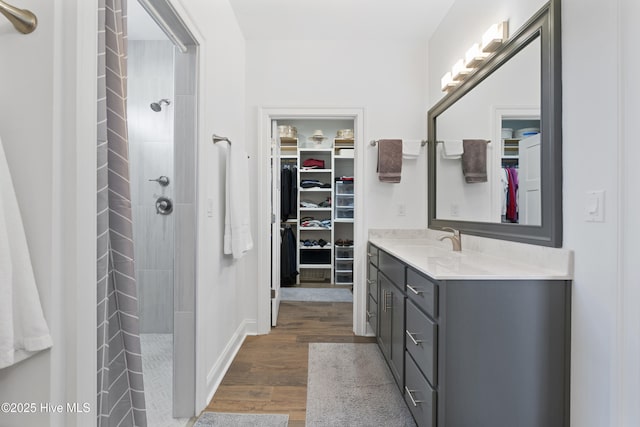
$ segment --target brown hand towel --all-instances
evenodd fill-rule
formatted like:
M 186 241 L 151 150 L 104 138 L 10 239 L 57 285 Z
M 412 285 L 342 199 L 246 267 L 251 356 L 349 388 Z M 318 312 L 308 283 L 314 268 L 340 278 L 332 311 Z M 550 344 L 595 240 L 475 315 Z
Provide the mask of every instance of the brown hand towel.
M 391 183 L 400 183 L 401 179 L 402 161 L 402 139 L 383 139 L 378 141 L 378 160 L 377 169 L 379 181 Z
M 473 140 L 463 140 L 462 168 L 466 183 L 476 183 L 487 182 L 487 140 L 475 139 Z

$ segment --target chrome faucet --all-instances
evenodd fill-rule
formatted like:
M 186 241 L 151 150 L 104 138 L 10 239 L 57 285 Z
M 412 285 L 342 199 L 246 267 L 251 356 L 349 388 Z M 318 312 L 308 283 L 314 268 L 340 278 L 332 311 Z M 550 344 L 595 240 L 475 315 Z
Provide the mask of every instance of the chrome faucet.
M 454 234 L 452 235 L 443 236 L 438 240 L 442 241 L 446 239 L 450 239 L 452 243 L 453 247 L 453 251 L 461 251 L 461 239 L 459 230 L 454 229 L 449 227 L 444 227 L 441 229 L 445 230 L 450 231 Z

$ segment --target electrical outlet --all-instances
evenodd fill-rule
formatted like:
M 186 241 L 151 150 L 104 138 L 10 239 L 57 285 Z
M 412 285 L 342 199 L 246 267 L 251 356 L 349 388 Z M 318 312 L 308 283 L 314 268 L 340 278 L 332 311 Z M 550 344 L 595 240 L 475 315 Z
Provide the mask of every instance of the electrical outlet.
M 454 203 L 453 202 L 450 206 L 450 213 L 451 217 L 459 217 L 459 205 Z
M 401 203 L 397 205 L 397 212 L 398 216 L 406 216 L 406 205 Z

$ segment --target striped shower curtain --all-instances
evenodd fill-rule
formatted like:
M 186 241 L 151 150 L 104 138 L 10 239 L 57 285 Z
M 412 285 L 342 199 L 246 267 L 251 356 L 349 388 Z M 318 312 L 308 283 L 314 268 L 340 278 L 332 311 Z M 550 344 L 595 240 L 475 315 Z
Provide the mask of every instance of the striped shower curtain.
M 98 207 L 97 218 L 98 232 L 97 273 L 98 375 L 98 426 L 147 426 L 146 421 L 136 283 L 134 272 L 134 254 L 129 172 L 126 108 L 127 84 L 127 44 L 125 20 L 126 14 L 126 0 L 99 0 L 99 21 L 104 27 L 98 29 L 98 137 L 97 192 Z

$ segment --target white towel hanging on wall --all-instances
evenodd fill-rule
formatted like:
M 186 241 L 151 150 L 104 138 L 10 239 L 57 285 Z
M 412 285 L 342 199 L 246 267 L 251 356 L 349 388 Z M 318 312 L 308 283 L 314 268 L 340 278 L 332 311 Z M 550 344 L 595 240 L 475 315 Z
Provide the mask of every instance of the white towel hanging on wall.
M 247 153 L 240 145 L 228 143 L 227 147 L 226 194 L 224 248 L 224 253 L 232 255 L 234 259 L 239 259 L 253 247 L 250 225 L 249 174 L 249 165 Z
M 32 267 L 22 220 L 5 154 L 0 139 L 0 368 L 10 366 L 52 346 L 52 342 L 47 324 L 44 317 Z
M 463 153 L 464 153 L 463 144 L 462 140 L 446 140 L 442 142 L 442 155 L 443 159 L 460 159 Z
M 403 159 L 418 159 L 422 145 L 422 140 L 411 140 L 403 139 L 403 147 L 402 149 Z

